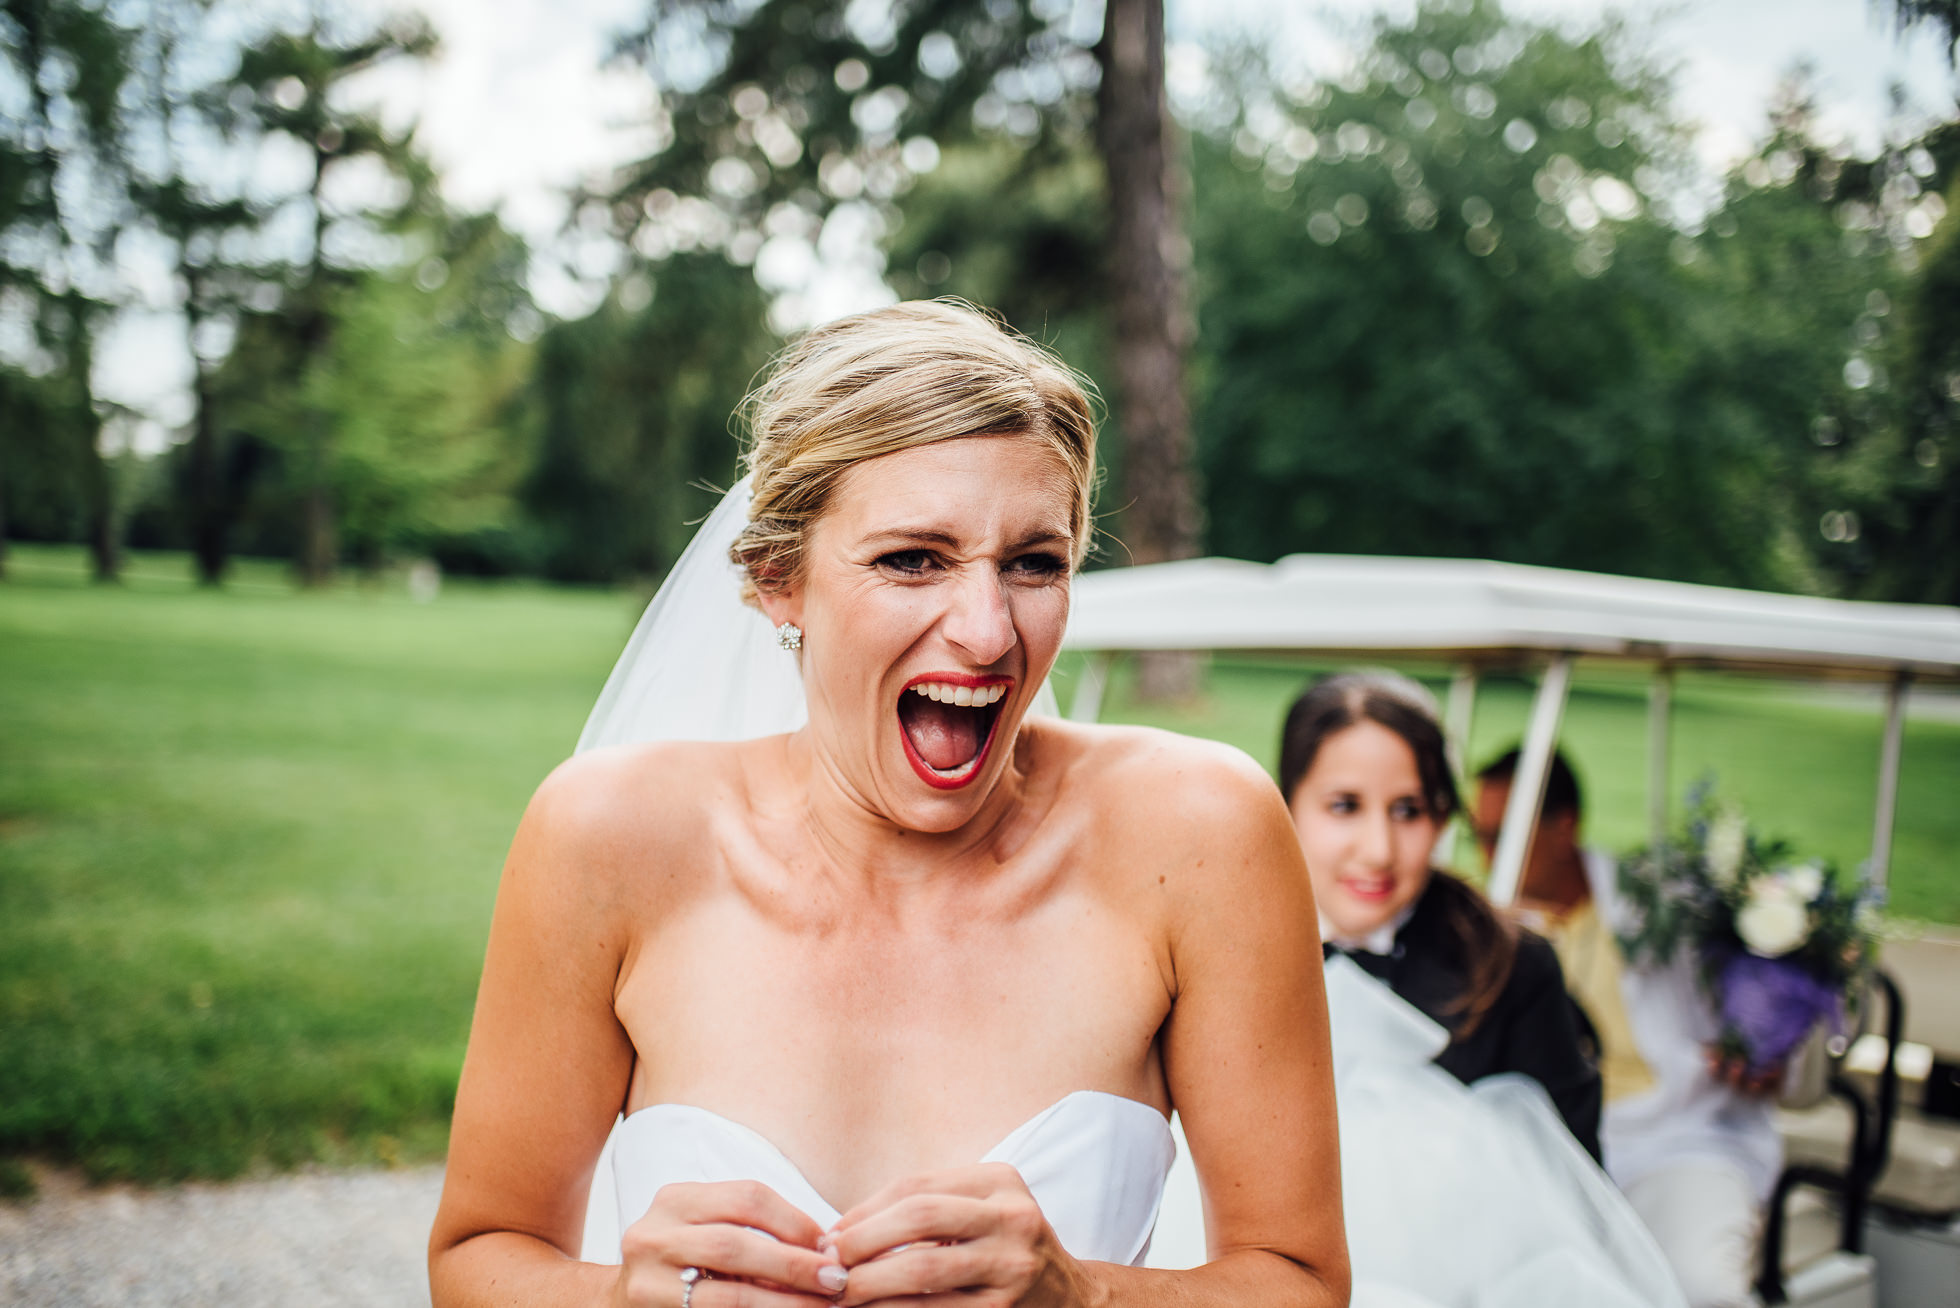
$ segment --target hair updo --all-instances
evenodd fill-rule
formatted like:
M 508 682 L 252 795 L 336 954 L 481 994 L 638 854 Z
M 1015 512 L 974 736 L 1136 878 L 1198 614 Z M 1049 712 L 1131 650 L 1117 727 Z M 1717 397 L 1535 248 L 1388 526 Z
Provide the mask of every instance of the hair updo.
M 826 510 L 840 478 L 854 465 L 881 456 L 959 437 L 1025 435 L 1041 440 L 1059 456 L 1067 472 L 1071 496 L 1072 562 L 1079 565 L 1089 545 L 1096 427 L 1085 384 L 1059 359 L 988 314 L 959 301 L 908 302 L 834 321 L 802 336 L 784 352 L 771 374 L 743 403 L 748 446 L 743 460 L 753 482 L 748 522 L 729 552 L 745 572 L 744 599 L 794 583 L 801 574 L 807 533 Z
M 1418 681 L 1393 671 L 1369 669 L 1345 672 L 1325 677 L 1308 688 L 1292 705 L 1282 731 L 1279 783 L 1289 804 L 1327 738 L 1362 721 L 1372 721 L 1394 732 L 1408 746 L 1414 758 L 1427 816 L 1445 823 L 1461 806 L 1434 697 Z

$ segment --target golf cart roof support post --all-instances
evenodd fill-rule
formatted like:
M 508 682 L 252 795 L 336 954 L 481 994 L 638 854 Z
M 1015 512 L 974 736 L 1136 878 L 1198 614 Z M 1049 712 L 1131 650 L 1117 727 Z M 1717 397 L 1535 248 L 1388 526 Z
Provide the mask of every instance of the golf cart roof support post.
M 1663 662 L 1656 666 L 1649 690 L 1648 723 L 1648 804 L 1651 848 L 1659 849 L 1668 836 L 1670 795 L 1669 762 L 1673 669 Z
M 1100 709 L 1114 657 L 1114 652 L 1101 651 L 1090 654 L 1086 659 L 1081 678 L 1069 707 L 1068 717 L 1071 721 L 1092 723 L 1098 720 Z
M 1450 762 L 1459 778 L 1467 779 L 1468 755 L 1478 684 L 1478 672 L 1473 664 L 1465 663 L 1457 667 L 1450 682 L 1445 711 L 1446 747 Z
M 1574 656 L 1569 651 L 1555 655 L 1540 680 L 1520 758 L 1509 793 L 1494 855 L 1487 893 L 1491 902 L 1501 908 L 1515 900 L 1540 813 L 1551 756 L 1556 746 L 1563 709 L 1568 697 Z
M 1463 786 L 1463 801 L 1470 803 L 1469 748 L 1478 684 L 1478 671 L 1473 663 L 1464 663 L 1457 667 L 1450 682 L 1445 710 L 1446 750 L 1452 769 Z M 1449 845 L 1450 864 L 1459 869 L 1469 866 L 1473 851 L 1474 833 L 1468 813 L 1458 813 Z
M 1887 881 L 1895 815 L 1906 703 L 1912 676 L 1910 671 L 1901 670 L 1888 688 L 1885 725 L 1880 754 L 1872 849 L 1866 872 L 1873 885 L 1883 889 Z

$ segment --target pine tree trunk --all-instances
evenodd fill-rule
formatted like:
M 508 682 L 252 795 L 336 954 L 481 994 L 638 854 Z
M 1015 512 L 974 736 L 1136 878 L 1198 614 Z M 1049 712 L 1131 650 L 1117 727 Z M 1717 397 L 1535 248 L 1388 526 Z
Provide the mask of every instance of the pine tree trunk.
M 303 585 L 314 587 L 326 585 L 333 579 L 338 560 L 338 540 L 331 495 L 322 477 L 317 477 L 305 491 L 300 558 L 300 579 Z
M 5 459 L 0 457 L 0 580 L 6 577 L 7 552 L 7 540 L 5 510 Z M 1 453 L 4 446 L 0 446 Z
M 338 565 L 337 527 L 330 488 L 332 438 L 327 414 L 312 410 L 310 403 L 302 408 L 303 421 L 310 427 L 308 455 L 311 466 L 302 509 L 299 573 L 302 584 L 310 588 L 330 583 Z M 315 143 L 314 174 L 309 193 L 313 215 L 313 237 L 305 303 L 299 336 L 301 348 L 298 376 L 301 380 L 326 352 L 331 332 L 327 302 L 327 267 L 324 257 L 324 236 L 328 223 L 320 193 L 329 156 L 324 143 Z M 310 94 L 325 94 L 320 88 L 310 88 Z
M 228 509 L 221 473 L 216 423 L 205 369 L 200 361 L 194 365 L 193 400 L 195 408 L 189 454 L 191 542 L 200 584 L 215 586 L 221 584 L 228 566 Z
M 1097 54 L 1101 68 L 1097 133 L 1106 171 L 1111 250 L 1109 272 L 1113 312 L 1117 427 L 1124 449 L 1122 536 L 1130 558 L 1138 565 L 1190 557 L 1197 552 L 1201 521 L 1194 487 L 1184 362 L 1189 334 L 1184 279 L 1189 247 L 1181 229 L 1164 83 L 1164 0 L 1108 0 Z M 1196 692 L 1199 664 L 1192 654 L 1147 655 L 1141 660 L 1139 692 L 1152 699 L 1183 698 Z
M 90 414 L 79 427 L 87 447 L 82 453 L 88 540 L 94 579 L 99 582 L 117 582 L 120 578 L 120 552 L 117 527 L 113 471 L 99 450 L 100 424 Z
M 117 582 L 120 574 L 120 555 L 113 471 L 101 450 L 102 422 L 96 410 L 92 388 L 93 342 L 90 308 L 79 295 L 67 297 L 65 403 L 71 407 L 72 429 L 77 445 L 75 452 L 81 475 L 87 537 L 94 579 L 99 582 Z
M 222 582 L 228 563 L 228 506 L 221 465 L 219 442 L 209 374 L 197 351 L 197 341 L 204 316 L 202 308 L 204 301 L 199 270 L 185 259 L 178 269 L 185 282 L 186 339 L 191 351 L 193 368 L 192 387 L 192 434 L 188 450 L 188 503 L 191 546 L 200 585 L 217 586 Z M 180 251 L 186 242 L 179 236 Z

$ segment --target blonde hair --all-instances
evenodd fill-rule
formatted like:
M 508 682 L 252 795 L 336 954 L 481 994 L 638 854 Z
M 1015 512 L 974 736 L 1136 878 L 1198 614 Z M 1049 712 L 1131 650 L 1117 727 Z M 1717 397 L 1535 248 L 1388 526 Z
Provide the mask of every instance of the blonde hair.
M 863 461 L 945 440 L 978 435 L 1027 435 L 1043 441 L 1061 457 L 1071 485 L 1072 562 L 1079 565 L 1089 546 L 1095 459 L 1095 421 L 1085 383 L 1054 355 L 1006 327 L 999 319 L 961 301 L 912 301 L 838 320 L 808 332 L 785 350 L 769 376 L 743 403 L 749 443 L 743 460 L 752 479 L 749 520 L 729 553 L 745 571 L 744 600 L 755 604 L 757 592 L 791 584 L 801 575 L 806 534 L 825 511 L 843 473 Z

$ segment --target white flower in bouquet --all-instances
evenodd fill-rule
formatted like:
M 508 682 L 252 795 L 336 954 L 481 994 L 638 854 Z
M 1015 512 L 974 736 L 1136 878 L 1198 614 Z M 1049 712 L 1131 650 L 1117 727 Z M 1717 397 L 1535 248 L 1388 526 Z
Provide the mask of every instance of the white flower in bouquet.
M 1822 892 L 1824 881 L 1823 869 L 1818 865 L 1811 863 L 1798 865 L 1784 869 L 1780 874 L 1781 878 L 1799 901 L 1806 905 L 1813 903 Z
M 1809 918 L 1806 900 L 1799 897 L 1784 878 L 1760 875 L 1751 882 L 1744 903 L 1734 918 L 1736 931 L 1750 952 L 1764 958 L 1778 958 L 1803 945 L 1809 934 Z
M 1705 846 L 1706 867 L 1714 884 L 1725 891 L 1735 885 L 1746 852 L 1747 826 L 1743 815 L 1739 809 L 1728 807 L 1719 812 L 1710 823 Z

